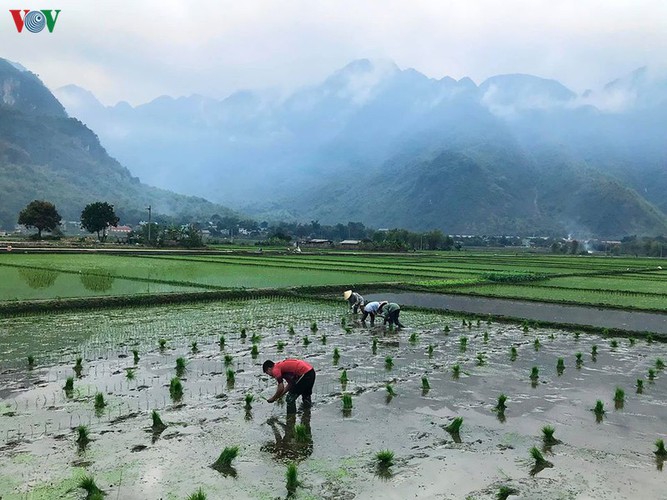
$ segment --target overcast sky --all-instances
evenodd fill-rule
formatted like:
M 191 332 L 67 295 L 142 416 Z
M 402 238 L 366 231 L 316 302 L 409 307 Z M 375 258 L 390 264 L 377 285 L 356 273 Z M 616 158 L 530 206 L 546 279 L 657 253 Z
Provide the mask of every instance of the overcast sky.
M 392 59 L 402 68 L 412 67 L 433 78 L 470 76 L 477 84 L 492 75 L 507 73 L 527 73 L 559 80 L 577 92 L 596 87 L 646 64 L 661 71 L 667 64 L 667 0 L 199 0 L 11 0 L 0 11 L 0 56 L 20 63 L 39 75 L 50 89 L 73 83 L 92 91 L 105 105 L 124 100 L 136 105 L 165 94 L 178 96 L 196 93 L 221 98 L 241 88 L 261 89 L 274 86 L 286 90 L 317 82 L 356 58 Z M 17 33 L 8 8 L 35 9 L 62 9 L 53 33 Z

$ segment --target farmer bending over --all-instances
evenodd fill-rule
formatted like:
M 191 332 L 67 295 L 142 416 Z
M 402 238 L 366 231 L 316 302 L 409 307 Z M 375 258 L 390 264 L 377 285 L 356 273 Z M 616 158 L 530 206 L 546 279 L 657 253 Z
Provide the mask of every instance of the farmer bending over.
M 371 322 L 371 327 L 374 326 L 375 317 L 379 312 L 382 306 L 386 304 L 386 300 L 382 302 L 374 301 L 365 305 L 363 311 L 363 315 L 361 320 L 363 324 L 367 318 L 370 314 Z
M 391 303 L 383 302 L 380 306 L 378 313 L 384 315 L 384 324 L 386 325 L 387 323 L 396 325 L 398 327 L 402 328 L 405 326 L 400 323 L 399 319 L 400 311 L 400 306 L 395 303 Z
M 364 298 L 358 293 L 351 290 L 344 291 L 344 299 L 348 301 L 350 309 L 351 309 L 355 315 L 359 310 L 363 309 L 365 302 Z
M 278 385 L 275 394 L 266 401 L 273 403 L 287 393 L 287 413 L 296 413 L 296 401 L 301 395 L 304 408 L 309 408 L 312 404 L 311 397 L 316 375 L 314 368 L 305 361 L 297 359 L 287 359 L 278 363 L 268 360 L 263 363 L 263 372 L 268 375 L 276 379 Z M 287 381 L 287 386 L 283 383 Z

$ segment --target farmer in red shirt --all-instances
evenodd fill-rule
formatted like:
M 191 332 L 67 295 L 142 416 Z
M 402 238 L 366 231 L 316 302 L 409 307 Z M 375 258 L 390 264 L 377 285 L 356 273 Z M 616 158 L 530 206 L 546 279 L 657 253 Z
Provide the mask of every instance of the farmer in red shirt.
M 316 375 L 315 371 L 312 366 L 303 360 L 295 359 L 287 359 L 278 363 L 268 360 L 263 363 L 263 372 L 268 375 L 276 379 L 278 386 L 274 395 L 266 401 L 272 403 L 287 393 L 287 413 L 296 413 L 296 400 L 301 395 L 304 408 L 308 408 L 312 405 L 311 397 Z M 287 385 L 283 384 L 286 380 Z

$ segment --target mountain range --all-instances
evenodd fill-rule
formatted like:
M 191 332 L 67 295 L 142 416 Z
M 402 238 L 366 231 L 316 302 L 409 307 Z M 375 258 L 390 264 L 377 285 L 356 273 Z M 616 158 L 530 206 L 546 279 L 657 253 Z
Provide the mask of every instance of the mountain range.
M 478 85 L 470 79 L 432 79 L 412 69 L 401 69 L 392 62 L 361 60 L 351 62 L 321 82 L 285 95 L 269 91 L 239 91 L 222 100 L 198 96 L 174 98 L 165 95 L 135 108 L 124 102 L 105 107 L 90 92 L 72 85 L 58 89 L 49 98 L 36 96 L 20 108 L 18 99 L 0 109 L 29 116 L 35 112 L 77 124 L 101 142 L 118 163 L 105 155 L 105 167 L 132 183 L 145 183 L 213 200 L 261 219 L 319 220 L 322 224 L 355 221 L 377 228 L 440 229 L 448 233 L 572 234 L 578 237 L 667 234 L 667 127 L 667 82 L 643 67 L 598 89 L 578 94 L 556 81 L 523 74 L 493 76 Z

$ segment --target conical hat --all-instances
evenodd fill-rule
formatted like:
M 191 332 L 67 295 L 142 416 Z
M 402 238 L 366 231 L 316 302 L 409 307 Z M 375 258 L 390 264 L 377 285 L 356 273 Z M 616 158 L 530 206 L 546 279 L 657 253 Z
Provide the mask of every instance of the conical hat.
M 353 293 L 352 290 L 346 290 L 343 295 L 345 300 L 348 300 L 352 294 Z

